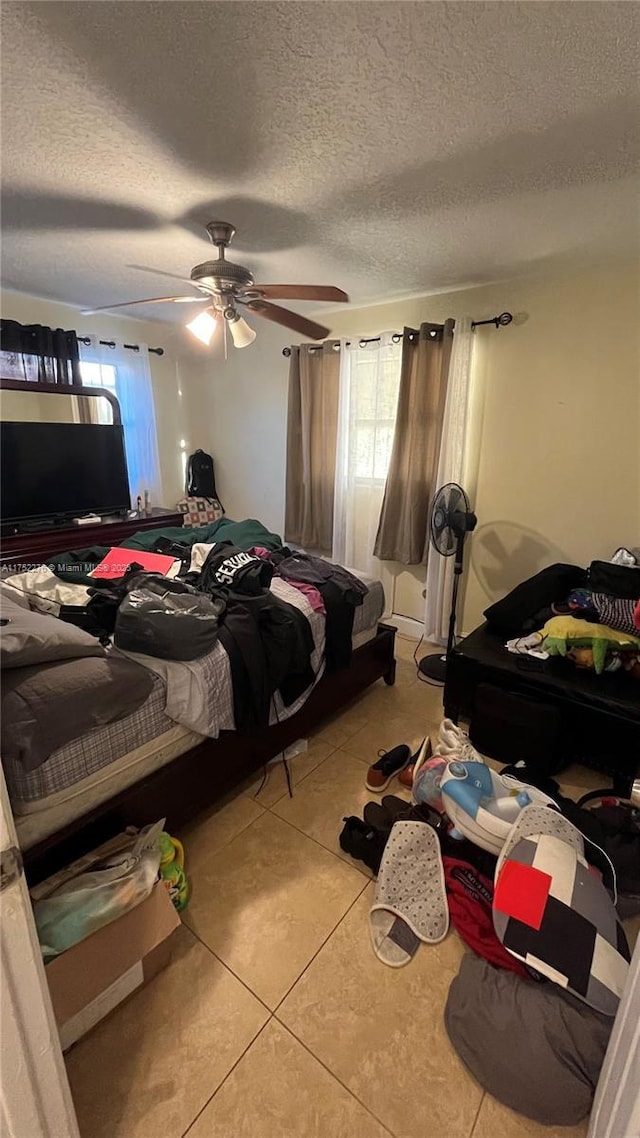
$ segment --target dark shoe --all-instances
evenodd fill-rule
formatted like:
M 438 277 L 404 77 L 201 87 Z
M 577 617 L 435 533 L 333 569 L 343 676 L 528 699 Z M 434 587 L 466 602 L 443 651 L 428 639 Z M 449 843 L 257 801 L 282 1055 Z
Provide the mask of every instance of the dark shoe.
M 386 815 L 389 833 L 396 821 L 420 821 L 431 825 L 435 830 L 439 830 L 442 818 L 438 813 L 426 804 L 419 804 L 415 805 L 395 795 L 385 795 L 382 799 L 379 809 Z M 370 822 L 374 819 L 373 811 L 378 804 L 372 803 L 365 806 L 364 814 L 365 821 Z M 368 810 L 372 811 L 371 815 L 366 814 Z
M 381 862 L 387 837 L 355 816 L 344 817 L 344 826 L 339 838 L 340 847 L 355 859 L 363 861 L 373 873 L 377 875 Z
M 388 752 L 382 754 L 378 761 L 368 768 L 365 785 L 368 790 L 375 793 L 381 793 L 389 784 L 394 776 L 400 772 L 411 761 L 411 751 L 407 745 L 398 745 Z
M 399 782 L 407 789 L 412 790 L 414 778 L 425 760 L 432 756 L 432 748 L 430 738 L 428 735 L 422 742 L 420 746 L 411 758 L 409 763 L 405 769 L 399 774 Z
M 386 796 L 382 803 L 370 802 L 365 805 L 363 812 L 364 823 L 378 832 L 387 840 L 395 821 L 402 817 L 410 808 L 410 803 L 397 799 L 393 799 L 393 796 Z M 390 800 L 402 803 L 402 807 L 392 812 L 384 804 Z

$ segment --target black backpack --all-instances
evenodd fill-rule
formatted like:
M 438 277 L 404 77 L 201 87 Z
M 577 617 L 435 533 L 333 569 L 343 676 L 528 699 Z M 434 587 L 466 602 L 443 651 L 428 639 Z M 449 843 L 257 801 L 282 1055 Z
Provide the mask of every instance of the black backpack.
M 197 449 L 188 459 L 187 472 L 187 493 L 190 497 L 209 499 L 218 499 L 215 483 L 214 470 L 214 465 L 212 457 L 201 449 Z

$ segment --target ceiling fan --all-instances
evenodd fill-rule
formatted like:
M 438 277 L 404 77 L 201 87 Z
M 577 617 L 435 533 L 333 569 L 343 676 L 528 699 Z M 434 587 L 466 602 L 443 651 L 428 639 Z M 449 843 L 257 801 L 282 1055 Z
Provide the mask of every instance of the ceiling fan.
M 220 221 L 211 221 L 206 227 L 209 237 L 218 250 L 218 258 L 195 266 L 188 278 L 140 266 L 129 266 L 182 281 L 198 289 L 201 295 L 155 297 L 84 310 L 83 314 L 88 315 L 97 312 L 143 304 L 168 303 L 206 303 L 206 307 L 186 326 L 204 344 L 209 345 L 220 317 L 228 327 L 235 346 L 241 348 L 250 345 L 257 335 L 240 313 L 242 308 L 315 340 L 325 339 L 329 333 L 328 328 L 284 307 L 270 303 L 274 299 L 347 302 L 349 298 L 345 292 L 337 287 L 318 285 L 255 285 L 252 273 L 247 268 L 227 260 L 224 254 L 236 231 L 233 225 Z

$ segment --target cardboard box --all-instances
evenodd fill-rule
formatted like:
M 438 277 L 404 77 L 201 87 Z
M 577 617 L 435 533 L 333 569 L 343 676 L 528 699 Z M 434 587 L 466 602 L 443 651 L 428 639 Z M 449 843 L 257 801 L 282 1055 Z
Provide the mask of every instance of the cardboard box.
M 169 962 L 171 950 L 169 937 L 180 926 L 180 919 L 162 881 L 156 883 L 150 895 L 138 906 L 69 949 L 48 963 L 45 969 L 55 1016 L 59 1028 L 62 1049 L 66 1050 L 135 990 L 150 980 Z

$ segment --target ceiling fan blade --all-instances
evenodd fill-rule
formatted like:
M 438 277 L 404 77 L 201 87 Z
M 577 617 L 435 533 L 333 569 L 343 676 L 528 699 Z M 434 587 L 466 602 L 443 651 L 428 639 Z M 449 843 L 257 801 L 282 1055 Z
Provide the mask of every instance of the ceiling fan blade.
M 124 302 L 101 306 L 85 310 L 82 310 L 82 315 L 91 315 L 98 312 L 131 306 L 171 302 L 177 303 L 208 302 L 209 298 L 203 295 L 198 296 L 164 297 L 149 298 L 128 302 Z
M 342 290 L 333 286 L 285 284 L 273 285 L 267 285 L 257 284 L 251 288 L 259 293 L 266 299 L 290 299 L 344 302 L 350 301 L 348 295 Z
M 314 340 L 322 340 L 328 336 L 330 330 L 326 327 L 314 322 L 299 314 L 277 305 L 261 300 L 247 302 L 246 307 L 251 311 L 267 319 L 284 326 Z
M 193 280 L 182 275 L 175 274 L 162 270 L 151 267 L 134 264 L 130 264 L 125 267 L 159 276 L 162 276 L 189 284 L 194 288 L 198 287 Z

